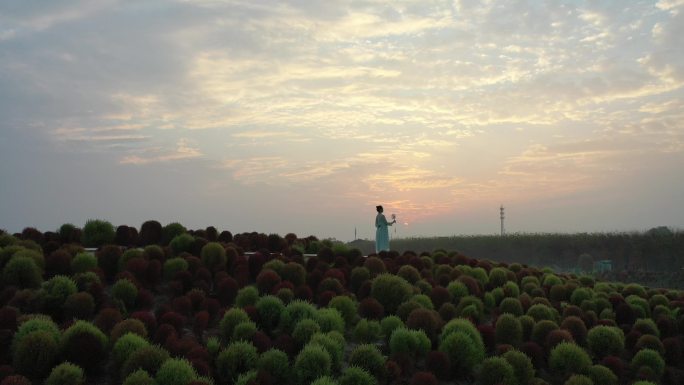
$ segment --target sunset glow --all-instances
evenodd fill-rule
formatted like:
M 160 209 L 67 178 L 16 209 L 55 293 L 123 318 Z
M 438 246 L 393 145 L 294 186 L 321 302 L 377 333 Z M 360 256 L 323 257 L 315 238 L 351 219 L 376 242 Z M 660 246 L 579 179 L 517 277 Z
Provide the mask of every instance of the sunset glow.
M 506 206 L 509 232 L 644 230 L 659 225 L 684 228 L 684 48 L 684 0 L 600 2 L 408 1 L 255 2 L 199 0 L 151 1 L 55 1 L 40 7 L 13 0 L 0 5 L 0 228 L 19 232 L 25 225 L 51 231 L 67 221 L 81 226 L 89 217 L 137 227 L 147 219 L 181 222 L 192 229 L 211 225 L 234 232 L 294 233 L 347 240 L 372 237 L 376 204 L 397 215 L 396 236 L 497 233 L 500 204 Z

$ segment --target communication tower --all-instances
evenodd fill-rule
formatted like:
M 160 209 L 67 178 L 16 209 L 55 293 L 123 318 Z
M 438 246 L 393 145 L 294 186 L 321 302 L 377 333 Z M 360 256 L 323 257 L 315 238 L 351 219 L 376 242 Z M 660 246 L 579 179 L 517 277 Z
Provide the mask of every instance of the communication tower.
M 505 210 L 503 205 L 500 206 L 500 211 L 501 229 L 501 236 L 504 236 L 505 234 L 504 220 L 505 218 Z

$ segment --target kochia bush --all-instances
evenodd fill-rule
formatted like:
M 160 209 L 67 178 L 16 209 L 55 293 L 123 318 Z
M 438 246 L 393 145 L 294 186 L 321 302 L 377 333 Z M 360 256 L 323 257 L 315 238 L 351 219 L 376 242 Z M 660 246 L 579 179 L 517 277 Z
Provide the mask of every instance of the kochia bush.
M 478 375 L 478 385 L 494 385 L 498 384 L 517 385 L 518 381 L 515 375 L 514 369 L 507 360 L 501 357 L 490 357 L 483 361 L 480 367 Z
M 550 369 L 558 374 L 562 375 L 579 374 L 583 373 L 591 366 L 592 362 L 588 354 L 580 347 L 574 343 L 562 342 L 552 349 L 549 358 L 549 365 Z
M 79 367 L 68 362 L 64 362 L 54 367 L 45 381 L 45 385 L 83 385 L 85 382 L 85 378 L 83 370 Z
M 608 356 L 619 356 L 622 352 L 624 348 L 625 340 L 622 330 L 616 327 L 599 325 L 590 329 L 587 334 L 587 345 L 594 355 L 600 358 Z
M 184 359 L 172 358 L 164 362 L 156 373 L 155 379 L 158 384 L 173 385 L 187 385 L 192 381 L 198 378 L 198 374 L 190 363 Z
M 390 314 L 395 314 L 400 304 L 408 299 L 412 293 L 411 285 L 404 279 L 395 275 L 384 273 L 374 278 L 371 285 L 371 296 L 383 305 L 384 310 Z
M 295 359 L 294 368 L 299 383 L 309 383 L 319 377 L 331 374 L 331 359 L 329 354 L 324 348 L 317 344 L 309 344 L 302 349 Z

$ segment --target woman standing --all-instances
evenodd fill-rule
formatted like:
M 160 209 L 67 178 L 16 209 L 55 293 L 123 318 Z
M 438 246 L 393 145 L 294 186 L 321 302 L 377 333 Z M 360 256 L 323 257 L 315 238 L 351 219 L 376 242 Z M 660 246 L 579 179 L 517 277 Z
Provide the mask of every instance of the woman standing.
M 375 220 L 376 232 L 376 253 L 379 253 L 381 251 L 389 251 L 389 234 L 388 227 L 397 222 L 395 218 L 391 223 L 387 221 L 383 213 L 383 207 L 379 205 L 376 209 L 378 213 Z

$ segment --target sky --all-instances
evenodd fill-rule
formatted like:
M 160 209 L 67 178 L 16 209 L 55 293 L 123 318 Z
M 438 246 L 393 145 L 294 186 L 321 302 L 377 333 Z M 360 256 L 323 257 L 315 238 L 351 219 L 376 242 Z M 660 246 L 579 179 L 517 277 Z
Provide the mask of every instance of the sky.
M 642 231 L 657 226 L 684 227 L 684 0 L 622 1 L 427 1 L 303 1 L 161 0 L 157 1 L 89 0 L 3 0 L 0 4 L 0 227 L 13 233 L 29 226 L 52 232 L 65 222 L 80 226 L 95 218 L 139 228 L 144 221 L 179 222 L 194 230 L 211 226 L 237 233 L 251 231 L 349 240 L 374 237 L 375 206 L 381 204 L 398 218 L 391 237 L 439 236 L 500 233 L 499 207 L 504 205 L 506 232 L 585 232 Z

